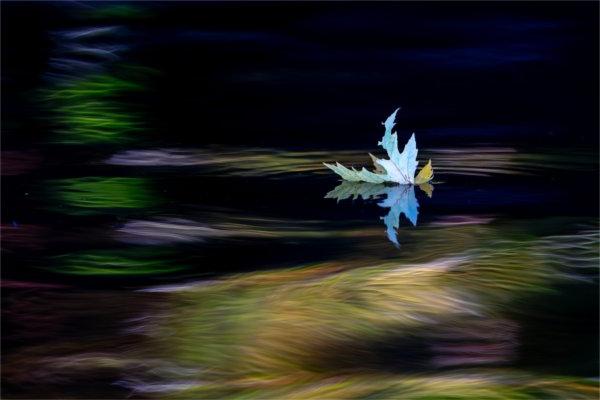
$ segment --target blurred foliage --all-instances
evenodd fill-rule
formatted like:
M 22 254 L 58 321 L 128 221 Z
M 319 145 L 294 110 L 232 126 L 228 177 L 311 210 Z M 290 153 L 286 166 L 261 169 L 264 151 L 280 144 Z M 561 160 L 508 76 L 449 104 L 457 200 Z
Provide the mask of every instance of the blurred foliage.
M 127 344 L 107 353 L 105 336 L 96 346 L 88 341 L 55 349 L 41 348 L 10 363 L 11 376 L 28 376 L 24 371 L 34 365 L 44 371 L 44 379 L 63 379 L 67 370 L 72 376 L 88 376 L 90 371 L 111 370 L 123 378 L 117 383 L 141 398 L 360 399 L 596 399 L 598 394 L 597 381 L 558 374 L 545 375 L 519 369 L 511 360 L 513 349 L 519 346 L 519 321 L 510 320 L 515 310 L 526 316 L 531 298 L 540 301 L 564 282 L 597 280 L 598 233 L 593 224 L 571 221 L 578 230 L 566 233 L 559 228 L 568 225 L 564 219 L 531 220 L 454 226 L 413 230 L 409 245 L 428 248 L 427 256 L 416 251 L 409 257 L 367 257 L 336 260 L 286 269 L 242 273 L 209 280 L 153 287 L 126 296 L 133 305 L 137 296 L 147 305 L 137 312 L 127 310 L 128 332 L 134 335 L 121 338 Z M 56 271 L 71 274 L 100 275 L 141 275 L 164 273 L 183 268 L 166 254 L 132 249 L 117 251 L 89 251 L 57 257 Z M 89 303 L 70 296 L 66 301 L 78 313 L 83 309 L 91 313 Z M 440 368 L 434 357 L 451 357 L 453 369 Z M 122 299 L 110 297 L 112 307 L 121 308 Z M 451 351 L 434 350 L 441 343 Z M 484 354 L 491 355 L 489 360 L 479 358 Z
M 186 266 L 170 263 L 165 258 L 169 255 L 155 251 L 149 251 L 142 248 L 134 248 L 127 250 L 101 250 L 80 252 L 56 257 L 57 266 L 53 268 L 53 271 L 67 274 L 78 275 L 105 276 L 113 276 L 128 275 L 126 276 L 161 274 L 168 273 L 184 269 Z
M 120 97 L 130 92 L 143 90 L 143 86 L 130 80 L 121 78 L 108 74 L 95 74 L 71 80 L 66 83 L 58 84 L 44 92 L 42 98 L 51 109 L 58 136 L 57 142 L 64 144 L 86 144 L 123 143 L 132 139 L 130 135 L 143 130 L 143 126 L 140 114 L 136 112 Z
M 511 371 L 501 371 L 480 373 L 459 373 L 408 375 L 375 374 L 331 376 L 312 381 L 310 376 L 293 376 L 286 379 L 253 378 L 230 382 L 226 385 L 211 384 L 199 385 L 196 389 L 182 391 L 170 398 L 194 398 L 263 399 L 396 399 L 419 400 L 533 400 L 596 399 L 598 394 L 596 382 L 592 379 L 586 379 L 555 376 L 543 377 Z
M 598 233 L 584 230 L 578 234 L 541 237 L 521 232 L 509 232 L 488 227 L 483 235 L 480 226 L 464 226 L 437 230 L 441 236 L 435 239 L 448 248 L 466 236 L 470 245 L 459 246 L 448 256 L 425 262 L 395 260 L 365 267 L 339 261 L 294 269 L 268 272 L 258 272 L 229 277 L 172 293 L 170 311 L 158 317 L 152 327 L 151 347 L 173 363 L 207 368 L 196 377 L 204 382 L 193 391 L 180 392 L 180 397 L 192 396 L 258 398 L 355 398 L 374 394 L 386 386 L 378 376 L 371 387 L 363 373 L 377 367 L 380 355 L 373 354 L 369 345 L 375 343 L 398 342 L 411 337 L 426 338 L 442 326 L 494 319 L 507 314 L 520 301 L 526 302 L 529 296 L 551 291 L 554 284 L 587 275 L 585 269 L 597 262 Z M 588 398 L 595 393 L 590 383 L 580 384 L 534 378 L 521 386 L 501 380 L 458 379 L 438 382 L 432 378 L 414 378 L 419 384 L 411 390 L 411 378 L 386 377 L 389 386 L 382 398 L 539 398 L 540 392 L 552 399 L 553 393 L 572 393 L 572 398 Z M 559 249 L 578 261 L 574 263 L 566 259 L 557 263 L 554 249 Z M 319 381 L 303 385 L 302 379 Z M 482 329 L 473 324 L 472 332 Z M 458 238 L 451 232 L 464 234 Z M 449 243 L 445 239 L 456 238 Z
M 103 212 L 107 209 L 120 209 L 143 208 L 155 205 L 157 201 L 146 180 L 142 178 L 110 177 L 85 177 L 83 178 L 72 178 L 49 181 L 49 189 L 58 204 L 55 208 L 59 209 L 63 212 L 73 214 L 85 214 Z

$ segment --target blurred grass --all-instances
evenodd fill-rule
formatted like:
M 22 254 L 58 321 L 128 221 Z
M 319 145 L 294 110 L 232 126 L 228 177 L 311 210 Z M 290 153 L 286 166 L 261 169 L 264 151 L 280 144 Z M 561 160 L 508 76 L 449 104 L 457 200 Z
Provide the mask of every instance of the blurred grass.
M 132 140 L 131 134 L 143 131 L 143 125 L 141 117 L 123 98 L 127 94 L 143 90 L 144 86 L 127 77 L 118 77 L 114 74 L 105 73 L 88 75 L 81 78 L 75 78 L 66 83 L 59 84 L 44 90 L 41 97 L 45 105 L 50 109 L 57 136 L 56 142 L 63 144 L 87 144 L 126 143 Z M 124 68 L 130 75 L 134 72 L 138 75 L 142 69 Z
M 151 190 L 147 181 L 142 178 L 110 177 L 85 177 L 54 180 L 48 182 L 47 190 L 49 190 L 54 201 L 56 209 L 69 214 L 93 213 L 102 212 L 108 209 L 126 209 L 151 207 L 159 202 Z
M 519 323 L 510 319 L 515 309 L 527 316 L 530 299 L 538 300 L 573 278 L 597 278 L 598 234 L 592 223 L 551 219 L 465 225 L 413 230 L 409 244 L 429 255 L 406 253 L 410 257 L 359 258 L 340 259 L 285 269 L 237 274 L 195 284 L 151 288 L 142 293 L 144 304 L 154 304 L 140 315 L 129 313 L 127 344 L 108 352 L 104 335 L 96 348 L 90 341 L 77 344 L 65 341 L 66 352 L 39 348 L 38 353 L 9 363 L 20 374 L 35 365 L 51 377 L 53 368 L 60 378 L 67 374 L 87 376 L 94 370 L 114 370 L 135 396 L 147 398 L 322 399 L 594 399 L 598 397 L 597 380 L 524 371 L 511 364 L 500 366 L 492 362 L 469 368 L 459 362 L 453 369 L 436 368 L 430 358 L 436 354 L 412 352 L 417 347 L 440 343 L 477 344 L 484 340 L 517 347 Z M 66 268 L 67 273 L 118 274 L 122 267 L 126 273 L 159 273 L 176 263 L 166 255 L 125 250 L 75 253 L 58 259 L 58 268 Z M 90 309 L 89 303 L 70 296 L 65 303 L 78 312 Z M 479 356 L 459 347 L 457 355 L 466 359 Z M 116 297 L 109 301 L 121 307 L 122 301 Z
M 152 332 L 152 348 L 159 349 L 161 355 L 178 364 L 203 366 L 207 373 L 197 377 L 205 383 L 194 394 L 211 397 L 223 392 L 232 398 L 259 398 L 263 397 L 300 398 L 363 398 L 365 368 L 375 362 L 365 344 L 422 336 L 441 324 L 454 324 L 473 318 L 497 318 L 509 313 L 514 306 L 526 307 L 528 296 L 552 291 L 554 285 L 581 271 L 568 263 L 557 265 L 554 249 L 564 250 L 565 243 L 576 243 L 568 249 L 571 256 L 597 261 L 598 233 L 583 230 L 580 234 L 541 237 L 525 232 L 513 232 L 487 227 L 483 236 L 480 226 L 463 226 L 427 232 L 446 246 L 447 256 L 425 262 L 395 260 L 365 267 L 346 266 L 340 261 L 286 270 L 252 273 L 228 277 L 201 286 L 171 293 L 169 312 L 160 317 Z M 515 389 L 510 383 L 491 381 L 436 381 L 429 378 L 415 379 L 419 382 L 413 396 L 408 379 L 390 378 L 388 389 L 379 379 L 373 386 L 390 393 L 391 398 L 471 398 L 535 398 L 537 389 L 552 399 L 553 392 L 573 391 L 571 398 L 589 398 L 595 391 L 589 382 L 579 386 L 561 381 L 535 380 Z M 338 384 L 314 383 L 305 387 L 286 384 L 272 393 L 261 386 L 261 381 L 284 381 L 292 376 L 311 380 L 341 374 L 350 374 L 347 381 Z M 454 237 L 459 242 L 465 234 L 471 238 L 469 246 L 451 251 L 454 242 L 443 240 Z M 253 380 L 253 389 L 238 387 L 239 392 L 229 392 L 237 380 Z M 464 234 L 457 238 L 449 233 L 458 231 Z
M 100 250 L 75 253 L 56 257 L 55 260 L 58 265 L 51 269 L 57 272 L 74 275 L 107 276 L 120 276 L 124 275 L 129 276 L 162 274 L 182 270 L 186 266 L 171 262 L 165 259 L 168 255 L 155 251 L 149 251 L 142 248 L 134 248 L 129 250 Z
M 596 399 L 598 394 L 595 381 L 591 379 L 572 378 L 558 376 L 542 377 L 505 370 L 480 373 L 458 373 L 413 375 L 365 374 L 361 376 L 351 376 L 345 375 L 325 377 L 317 380 L 311 380 L 308 376 L 294 382 L 294 378 L 275 380 L 265 380 L 253 379 L 230 382 L 226 385 L 207 384 L 192 390 L 181 391 L 172 398 L 198 398 L 215 399 L 219 398 L 238 399 L 401 399 L 414 400 L 538 400 L 557 400 Z

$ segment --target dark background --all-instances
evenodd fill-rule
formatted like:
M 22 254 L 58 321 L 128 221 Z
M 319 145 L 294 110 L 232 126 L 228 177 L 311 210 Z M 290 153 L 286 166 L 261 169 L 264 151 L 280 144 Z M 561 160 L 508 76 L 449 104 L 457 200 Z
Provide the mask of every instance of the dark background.
M 443 145 L 466 146 L 478 143 L 503 143 L 522 147 L 557 146 L 585 147 L 596 151 L 598 144 L 598 2 L 502 2 L 294 3 L 267 2 L 263 3 L 135 3 L 137 14 L 125 18 L 85 19 L 85 11 L 102 3 L 67 2 L 53 3 L 2 2 L 2 57 L 4 144 L 23 143 L 45 138 L 47 128 L 35 116 L 34 91 L 45 84 L 44 75 L 54 45 L 48 32 L 77 27 L 104 26 L 112 23 L 128 27 L 123 41 L 133 46 L 127 59 L 160 72 L 147 81 L 152 91 L 143 99 L 149 120 L 147 140 L 172 145 L 222 144 L 276 147 L 290 149 L 373 148 L 381 133 L 380 122 L 398 106 L 402 106 L 398 128 L 401 136 L 416 131 L 420 147 Z

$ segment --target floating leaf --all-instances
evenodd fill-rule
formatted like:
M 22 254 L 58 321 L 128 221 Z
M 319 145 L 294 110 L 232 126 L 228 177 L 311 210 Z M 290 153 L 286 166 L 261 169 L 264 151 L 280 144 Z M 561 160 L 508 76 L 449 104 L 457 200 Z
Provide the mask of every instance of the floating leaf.
M 398 140 L 397 133 L 392 131 L 395 125 L 395 118 L 399 108 L 390 115 L 384 123 L 385 131 L 381 141 L 377 142 L 386 150 L 389 159 L 379 159 L 369 153 L 375 167 L 374 173 L 363 168 L 360 172 L 354 169 L 349 169 L 338 163 L 335 165 L 325 163 L 323 164 L 329 168 L 346 180 L 354 182 L 360 181 L 373 183 L 392 182 L 400 184 L 415 184 L 424 183 L 430 180 L 433 175 L 431 165 L 431 161 L 425 166 L 417 178 L 418 182 L 415 179 L 415 174 L 418 163 L 417 158 L 418 151 L 414 132 L 400 153 L 398 149 Z
M 335 165 L 324 163 L 324 165 L 332 170 L 339 175 L 345 180 L 353 182 L 357 182 L 382 183 L 386 181 L 385 176 L 380 174 L 376 174 L 367 170 L 363 166 L 362 170 L 358 171 L 353 168 L 349 169 L 338 163 Z
M 373 164 L 375 168 L 375 173 L 380 174 L 385 174 L 385 169 L 378 163 L 378 159 L 373 155 L 370 152 L 369 155 L 371 157 Z
M 414 184 L 414 176 L 416 169 L 417 163 L 416 159 L 418 150 L 417 151 L 415 136 L 413 134 L 405 146 L 402 153 L 398 153 L 397 147 L 393 153 L 387 152 L 390 157 L 390 160 L 378 159 L 377 163 L 383 167 L 386 171 L 387 177 L 389 181 L 401 184 Z M 394 132 L 392 141 L 397 144 L 397 138 Z
M 433 177 L 433 170 L 431 160 L 429 160 L 427 164 L 420 170 L 416 178 L 415 179 L 415 184 L 419 185 L 430 181 Z
M 396 115 L 399 110 L 399 107 L 391 114 L 383 124 L 385 128 L 385 132 L 382 140 L 378 142 L 378 145 L 382 146 L 386 151 L 391 160 L 394 156 L 399 156 L 398 150 L 397 139 L 397 134 L 392 132 L 392 130 L 395 125 L 395 121 Z

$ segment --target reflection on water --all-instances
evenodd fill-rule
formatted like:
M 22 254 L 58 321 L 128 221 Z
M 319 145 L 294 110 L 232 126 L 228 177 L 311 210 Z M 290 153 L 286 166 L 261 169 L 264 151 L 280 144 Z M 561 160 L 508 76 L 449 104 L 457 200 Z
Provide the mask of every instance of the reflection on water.
M 301 221 L 290 219 L 276 219 L 249 215 L 245 216 L 212 212 L 208 214 L 198 215 L 203 220 L 193 220 L 169 217 L 158 217 L 151 220 L 132 220 L 126 222 L 116 230 L 114 236 L 116 240 L 126 243 L 149 245 L 160 245 L 180 243 L 200 242 L 209 239 L 221 239 L 252 238 L 275 239 L 345 237 L 357 237 L 371 235 L 371 232 L 357 229 L 333 229 L 333 227 L 327 227 L 327 221 L 322 220 L 308 221 Z
M 142 167 L 185 167 L 197 166 L 202 167 L 202 173 L 211 172 L 223 175 L 261 177 L 271 177 L 294 173 L 300 174 L 305 173 L 328 174 L 323 168 L 323 162 L 334 158 L 342 163 L 357 167 L 367 166 L 361 151 L 287 151 L 265 148 L 239 148 L 213 147 L 204 149 L 161 148 L 128 150 L 116 153 L 107 159 L 104 163 L 111 165 Z M 458 147 L 420 150 L 424 158 L 436 160 L 436 171 L 440 171 L 444 176 L 459 176 L 538 175 L 543 172 L 578 171 L 592 171 L 596 159 L 594 153 L 583 150 L 570 150 L 568 155 L 555 149 L 542 149 L 536 152 L 519 151 L 513 148 L 495 147 Z M 371 149 L 371 153 L 376 153 L 376 149 Z
M 338 200 L 361 197 L 365 200 L 384 195 L 387 197 L 377 204 L 383 208 L 390 208 L 389 212 L 382 219 L 386 227 L 386 233 L 389 240 L 397 246 L 400 246 L 397 237 L 397 232 L 400 222 L 400 216 L 403 215 L 411 222 L 413 226 L 417 226 L 417 218 L 419 205 L 414 192 L 414 186 L 410 185 L 399 185 L 387 186 L 383 184 L 377 184 L 361 182 L 352 182 L 344 181 L 333 190 L 326 195 L 325 198 L 334 198 Z M 431 197 L 433 186 L 429 184 L 421 185 L 424 191 Z
M 292 173 L 324 173 L 321 160 L 325 161 L 333 153 L 324 151 L 284 151 L 273 149 L 247 148 L 180 149 L 172 148 L 160 148 L 162 149 L 129 150 L 115 154 L 105 161 L 109 165 L 149 167 L 164 167 L 201 166 L 204 170 L 222 175 L 249 176 L 275 176 Z M 356 160 L 359 152 L 343 151 L 334 153 L 343 160 Z

